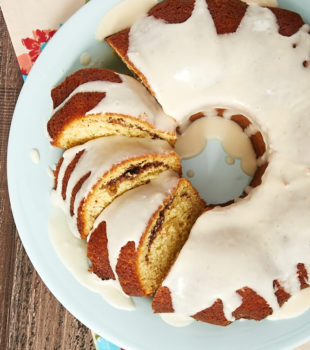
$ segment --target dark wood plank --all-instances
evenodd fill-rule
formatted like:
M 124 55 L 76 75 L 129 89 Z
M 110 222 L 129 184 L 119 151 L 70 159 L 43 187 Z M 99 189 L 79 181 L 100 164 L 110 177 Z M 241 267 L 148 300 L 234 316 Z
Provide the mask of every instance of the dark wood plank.
M 39 350 L 46 349 L 94 349 L 93 343 L 90 331 L 70 314 L 53 296 L 43 283 L 30 262 L 19 239 L 14 223 L 10 208 L 7 189 L 6 166 L 6 153 L 8 136 L 11 119 L 16 101 L 23 82 L 1 11 L 0 12 L 0 349 L 18 350 L 31 349 Z

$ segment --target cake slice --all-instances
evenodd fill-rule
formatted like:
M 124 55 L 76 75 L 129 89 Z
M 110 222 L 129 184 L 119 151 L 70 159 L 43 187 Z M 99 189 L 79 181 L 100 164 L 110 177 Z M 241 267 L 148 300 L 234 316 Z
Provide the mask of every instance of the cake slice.
M 122 75 L 110 70 L 97 68 L 87 68 L 75 72 L 51 91 L 54 107 L 54 113 L 46 126 L 53 146 L 64 148 L 68 148 L 98 137 L 112 135 L 119 135 L 167 140 L 172 146 L 176 140 L 176 123 L 174 119 L 165 114 L 160 106 L 140 83 L 130 76 Z
M 86 238 L 96 218 L 105 207 L 121 194 L 135 187 L 145 183 L 158 176 L 163 171 L 169 169 L 181 174 L 181 166 L 179 157 L 167 142 L 162 140 L 154 140 L 139 138 L 131 138 L 123 136 L 110 136 L 95 139 L 84 144 L 65 151 L 56 168 L 55 175 L 55 187 L 54 196 L 70 218 L 70 226 L 76 235 Z
M 110 204 L 99 216 L 96 221 L 88 242 L 88 256 L 92 263 L 92 271 L 104 280 L 117 279 L 125 293 L 131 296 L 151 296 L 159 286 L 176 256 L 186 240 L 192 226 L 206 205 L 186 178 L 180 178 L 174 173 L 167 170 L 149 183 L 127 192 Z

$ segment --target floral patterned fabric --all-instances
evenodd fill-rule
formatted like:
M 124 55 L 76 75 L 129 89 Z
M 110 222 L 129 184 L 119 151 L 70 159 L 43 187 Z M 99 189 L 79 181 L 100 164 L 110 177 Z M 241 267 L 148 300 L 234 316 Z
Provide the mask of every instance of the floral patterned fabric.
M 1 7 L 18 61 L 23 77 L 26 78 L 30 71 L 32 66 L 41 52 L 44 48 L 46 44 L 55 33 L 58 28 L 77 10 L 87 2 L 86 0 L 40 0 L 40 2 L 33 0 L 22 1 L 18 0 L 0 0 Z
M 21 40 L 23 44 L 28 51 L 27 53 L 24 53 L 18 56 L 17 57 L 20 68 L 24 78 L 28 75 L 32 66 L 47 43 L 54 34 L 55 34 L 56 30 L 40 30 L 38 29 L 33 31 L 33 38 L 25 38 Z

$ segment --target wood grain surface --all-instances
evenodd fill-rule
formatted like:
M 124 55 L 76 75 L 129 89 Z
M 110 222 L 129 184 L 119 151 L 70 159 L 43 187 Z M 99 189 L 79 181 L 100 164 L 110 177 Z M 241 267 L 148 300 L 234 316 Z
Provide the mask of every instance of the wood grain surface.
M 23 83 L 22 78 L 1 11 L 0 9 L 0 350 L 26 350 L 30 349 L 41 350 L 63 349 L 67 350 L 76 349 L 94 349 L 91 332 L 68 312 L 54 297 L 43 283 L 30 262 L 19 239 L 11 212 L 7 188 L 6 167 L 6 155 L 8 136 L 11 120 L 17 98 Z

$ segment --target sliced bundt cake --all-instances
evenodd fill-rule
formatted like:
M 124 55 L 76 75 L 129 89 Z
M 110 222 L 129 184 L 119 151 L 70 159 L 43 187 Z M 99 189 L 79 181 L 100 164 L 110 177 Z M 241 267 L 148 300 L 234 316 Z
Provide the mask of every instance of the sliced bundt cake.
M 193 224 L 206 205 L 187 179 L 178 177 L 175 173 L 168 171 L 161 174 L 149 183 L 131 190 L 114 200 L 97 218 L 88 243 L 88 256 L 92 263 L 92 271 L 103 279 L 117 279 L 125 293 L 132 296 L 151 296 L 159 286 L 176 256 L 186 240 Z
M 102 210 L 118 196 L 130 189 L 147 182 L 159 175 L 164 170 L 171 169 L 177 173 L 181 174 L 181 167 L 179 157 L 173 150 L 166 141 L 140 138 L 132 138 L 121 136 L 111 136 L 95 139 L 84 144 L 65 151 L 57 166 L 55 174 L 55 196 L 68 214 L 71 219 L 72 229 L 84 239 L 92 228 L 95 220 Z
M 106 69 L 94 68 L 87 68 L 78 71 L 67 77 L 63 82 L 53 89 L 51 93 L 55 110 L 47 126 L 52 145 L 62 148 L 68 148 L 98 137 L 112 135 L 121 135 L 135 137 L 142 137 L 154 139 L 164 139 L 173 145 L 176 140 L 176 123 L 174 119 L 165 114 L 157 102 L 140 83 L 130 76 L 120 74 Z

